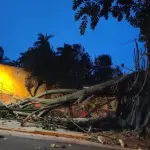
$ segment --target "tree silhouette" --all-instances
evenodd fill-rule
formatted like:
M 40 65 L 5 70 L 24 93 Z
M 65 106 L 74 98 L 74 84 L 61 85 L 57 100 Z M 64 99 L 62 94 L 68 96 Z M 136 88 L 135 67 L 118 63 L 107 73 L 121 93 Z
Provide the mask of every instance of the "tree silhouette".
M 40 33 L 39 32 L 37 40 L 34 44 L 34 46 L 39 47 L 40 46 L 44 47 L 42 46 L 47 46 L 48 49 L 50 49 L 50 45 L 49 40 L 55 36 L 53 35 L 46 35 L 48 34 L 42 35 L 44 34 Z
M 113 67 L 113 65 L 112 61 L 111 56 L 104 54 L 102 55 L 100 55 L 96 57 L 94 62 L 93 69 L 93 83 L 96 84 L 107 81 L 108 80 L 118 77 L 122 75 L 121 69 L 117 66 L 115 67 Z
M 55 81 L 54 70 L 54 60 L 55 54 L 48 40 L 53 36 L 48 36 L 46 33 L 46 36 L 42 35 L 43 34 L 38 34 L 38 38 L 33 47 L 29 48 L 25 53 L 21 53 L 21 55 L 17 60 L 20 66 L 21 67 L 25 68 L 26 71 L 31 72 L 31 78 L 34 77 L 36 78 L 39 84 L 37 85 L 42 85 L 42 83 L 46 83 L 45 82 L 53 84 L 56 80 Z
M 107 20 L 109 17 L 111 15 L 119 21 L 122 21 L 124 17 L 131 25 L 135 27 L 140 28 L 140 39 L 146 41 L 144 40 L 148 39 L 148 18 L 150 3 L 150 1 L 146 0 L 136 0 L 138 1 L 130 0 L 84 0 L 73 0 L 73 9 L 76 13 L 75 14 L 75 19 L 76 21 L 81 19 L 80 32 L 82 34 L 84 34 L 87 27 L 87 25 L 90 19 L 90 23 L 91 29 L 95 29 L 95 28 L 99 21 L 101 17 L 103 17 Z
M 0 63 L 3 63 L 4 57 L 4 51 L 2 47 L 0 47 Z
M 94 74 L 95 78 L 94 76 L 96 82 L 98 83 L 106 81 L 112 79 L 113 75 L 112 62 L 111 57 L 108 55 L 101 55 L 95 58 L 95 65 Z
M 63 45 L 65 46 L 57 48 L 57 55 L 59 64 L 60 74 L 59 73 L 60 77 L 59 80 L 60 80 L 63 86 L 78 88 L 82 86 L 87 83 L 87 80 L 90 74 L 91 64 L 90 56 L 88 54 L 83 47 L 79 44 L 74 44 L 72 45 L 66 44 Z
M 148 0 L 136 0 L 138 1 L 132 0 L 73 0 L 73 10 L 76 11 L 75 16 L 75 20 L 77 20 L 82 19 L 80 27 L 80 33 L 83 34 L 85 33 L 85 29 L 87 28 L 88 21 L 90 21 L 90 25 L 92 29 L 96 29 L 95 28 L 99 21 L 101 17 L 103 17 L 107 20 L 111 14 L 113 17 L 118 19 L 118 21 L 122 21 L 124 18 L 133 26 L 140 29 L 139 40 L 140 41 L 144 41 L 145 43 L 145 47 L 148 48 L 148 53 L 145 54 L 148 56 L 148 59 L 150 63 L 150 32 L 148 31 L 149 27 L 150 19 L 150 1 Z M 142 98 L 147 102 L 147 104 L 143 102 L 143 100 L 138 103 L 138 100 L 133 99 L 133 103 L 131 107 L 133 109 L 131 109 L 127 120 L 130 125 L 136 127 L 141 127 L 141 129 L 145 129 L 145 128 L 150 120 L 150 107 L 149 108 L 146 106 L 150 106 L 150 91 L 149 92 L 150 86 L 150 64 L 149 62 L 148 65 L 148 76 L 146 84 L 145 93 L 147 97 L 149 98 L 145 99 L 144 94 Z M 140 110 L 140 114 L 143 114 L 139 116 L 138 117 L 139 112 L 137 111 Z M 142 105 L 144 107 L 139 107 Z M 133 107 L 136 106 L 135 108 Z M 143 108 L 148 108 L 146 109 Z
M 4 50 L 0 45 L 0 63 L 3 64 L 9 65 L 12 66 L 17 66 L 17 62 L 13 60 L 11 61 L 8 57 L 4 55 Z

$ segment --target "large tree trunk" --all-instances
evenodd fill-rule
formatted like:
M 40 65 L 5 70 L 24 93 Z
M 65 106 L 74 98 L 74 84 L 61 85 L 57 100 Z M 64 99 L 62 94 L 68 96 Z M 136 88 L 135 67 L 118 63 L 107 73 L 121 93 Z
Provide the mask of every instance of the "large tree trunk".
M 46 120 L 50 123 L 49 124 L 53 123 L 54 124 L 64 126 L 68 128 L 66 129 L 88 132 L 88 131 L 90 127 L 92 131 L 101 131 L 113 129 L 114 130 L 118 130 L 122 128 L 121 124 L 120 123 L 121 120 L 116 118 L 102 118 L 104 119 L 98 118 L 60 118 L 52 117 Z
M 146 129 L 147 127 L 149 131 L 150 127 L 148 127 L 148 124 L 150 124 L 150 29 L 149 31 L 150 27 L 149 29 L 150 21 L 150 10 L 148 10 L 148 27 L 147 25 L 148 29 L 148 36 L 147 45 L 147 49 L 148 63 L 148 75 L 147 82 L 148 84 L 146 89 L 147 97 L 148 95 L 147 101 L 147 105 L 146 112 L 147 112 L 145 117 L 144 122 L 142 126 L 142 127 L 145 131 L 146 133 Z
M 56 107 L 64 105 L 64 103 L 69 102 L 69 103 L 71 102 L 72 103 L 77 100 L 81 100 L 81 101 L 84 100 L 86 100 L 86 98 L 92 95 L 96 95 L 100 93 L 108 88 L 109 88 L 115 84 L 119 85 L 117 86 L 123 85 L 121 84 L 129 80 L 129 78 L 134 74 L 128 74 L 130 75 L 125 75 L 122 77 L 118 79 L 111 80 L 103 83 L 92 86 L 87 89 L 85 89 L 75 92 L 71 94 L 66 95 L 58 98 L 50 99 L 40 99 L 43 101 L 49 101 L 47 106 L 42 108 L 37 111 L 34 112 L 25 119 L 22 122 L 22 126 L 31 116 L 32 118 L 32 115 L 36 114 L 44 110 L 48 109 L 48 111 L 54 107 Z M 80 99 L 82 96 L 82 99 L 83 100 Z
M 146 49 L 147 47 L 147 53 L 146 53 L 148 60 L 147 68 L 148 73 L 147 78 L 147 83 L 144 93 L 144 95 L 141 95 L 140 99 L 140 103 L 137 103 L 139 102 L 135 100 L 134 105 L 136 105 L 138 106 L 134 108 L 137 110 L 135 110 L 130 113 L 133 116 L 130 116 L 130 120 L 128 117 L 129 120 L 128 120 L 133 127 L 133 124 L 136 129 L 136 131 L 140 132 L 140 133 L 144 131 L 144 133 L 146 129 L 148 124 L 149 124 L 150 120 L 150 35 L 149 26 L 147 26 L 148 28 L 148 35 L 147 40 L 145 46 Z M 150 17 L 148 17 L 148 25 L 150 25 Z M 148 16 L 150 16 L 150 9 L 148 12 Z
M 20 106 L 28 103 L 32 101 L 37 100 L 41 101 L 42 100 L 38 98 L 45 96 L 49 94 L 57 94 L 72 93 L 78 91 L 74 89 L 56 89 L 54 90 L 49 90 L 42 93 L 38 95 L 31 98 L 26 99 L 18 103 L 12 104 L 7 107 L 9 108 L 20 105 Z M 47 99 L 43 99 L 46 101 L 47 101 Z
M 125 75 L 122 77 L 118 79 L 111 80 L 103 83 L 92 86 L 87 89 L 85 89 L 75 92 L 71 94 L 66 95 L 58 98 L 50 99 L 41 99 L 41 101 L 47 101 L 48 103 L 48 105 L 60 104 L 62 103 L 69 102 L 73 102 L 78 99 L 79 100 L 81 101 L 86 99 L 88 97 L 92 95 L 99 95 L 100 93 L 108 88 L 109 88 L 115 84 L 117 84 L 119 87 L 119 83 L 120 85 L 121 83 L 126 81 L 133 75 L 131 74 L 127 75 Z M 82 96 L 82 100 L 80 99 Z

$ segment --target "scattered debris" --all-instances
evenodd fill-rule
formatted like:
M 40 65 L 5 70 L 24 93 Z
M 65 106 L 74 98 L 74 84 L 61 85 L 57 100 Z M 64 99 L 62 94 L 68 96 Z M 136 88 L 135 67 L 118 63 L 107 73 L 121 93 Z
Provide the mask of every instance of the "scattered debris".
M 64 145 L 60 147 L 65 148 L 67 147 Z
M 103 136 L 98 136 L 98 140 L 101 144 L 105 144 L 106 142 Z
M 109 130 L 118 131 L 126 128 L 126 120 L 121 119 L 120 115 L 127 116 L 126 111 L 127 104 L 129 105 L 128 99 L 125 97 L 129 95 L 133 96 L 132 92 L 128 82 L 126 81 L 133 80 L 130 84 L 135 81 L 132 79 L 135 74 L 129 74 L 118 78 L 99 84 L 80 90 L 72 89 L 57 89 L 46 91 L 37 96 L 23 100 L 18 103 L 8 105 L 0 107 L 0 118 L 6 118 L 19 120 L 21 126 L 25 126 L 29 123 L 32 123 L 43 129 L 56 131 L 59 129 L 66 131 L 67 130 L 84 132 L 90 136 L 94 133 L 98 133 L 101 132 L 101 134 L 97 134 L 93 139 L 98 142 L 102 144 L 115 145 L 119 144 L 122 147 L 126 147 L 126 142 L 122 136 L 129 138 L 132 136 L 133 139 L 135 139 L 131 133 L 132 132 L 126 133 L 122 132 L 121 138 Z M 42 97 L 54 95 L 60 95 L 58 96 L 47 99 Z M 51 148 L 57 148 L 60 146 L 52 143 Z M 108 131 L 108 129 L 110 134 L 105 136 L 105 132 L 102 133 L 101 131 Z M 132 97 L 131 100 L 134 107 L 136 100 L 134 102 Z M 0 136 L 1 139 L 8 140 L 4 136 Z M 115 102 L 116 106 L 112 106 L 112 102 Z M 39 107 L 35 106 L 36 103 L 40 104 Z M 136 89 L 138 92 L 139 90 L 140 85 Z M 71 144 L 68 144 L 68 148 L 72 146 Z M 62 148 L 66 148 L 66 146 L 62 146 Z M 40 149 L 40 146 L 35 149 Z M 133 88 L 132 86 L 132 90 L 136 90 Z M 139 145 L 135 148 L 140 147 Z M 119 114 L 119 117 L 116 116 Z M 118 110 L 115 109 L 118 108 Z
M 70 144 L 67 145 L 70 147 L 72 147 L 72 145 Z
M 125 147 L 124 143 L 122 139 L 120 139 L 118 140 L 121 146 L 121 147 Z
M 2 135 L 0 135 L 0 138 L 6 140 L 8 140 L 8 138 Z
M 38 150 L 42 148 L 39 146 L 34 148 Z
M 51 144 L 51 148 L 59 148 L 59 145 L 55 144 Z
M 6 138 L 2 135 L 0 135 L 0 138 L 4 138 L 2 139 Z

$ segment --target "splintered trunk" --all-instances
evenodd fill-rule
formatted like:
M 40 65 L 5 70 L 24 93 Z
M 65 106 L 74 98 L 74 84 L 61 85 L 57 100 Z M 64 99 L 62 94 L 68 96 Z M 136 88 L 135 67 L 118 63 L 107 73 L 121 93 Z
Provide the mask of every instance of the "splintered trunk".
M 147 48 L 148 63 L 148 76 L 147 81 L 148 85 L 146 91 L 148 96 L 147 103 L 147 113 L 145 118 L 144 123 L 142 127 L 143 127 L 145 131 L 148 131 L 145 129 L 148 129 L 149 132 L 150 130 L 150 31 L 148 31 L 148 35 Z M 149 18 L 148 21 L 149 26 L 150 24 L 150 17 L 148 17 Z M 149 15 L 147 16 L 150 16 L 150 9 L 149 11 Z
M 130 101 L 130 106 L 133 106 L 130 109 L 129 113 L 127 117 L 127 124 L 131 127 L 135 129 L 136 129 L 136 131 L 140 132 L 146 129 L 148 124 L 150 121 L 150 75 L 147 75 L 146 82 L 145 84 L 140 87 L 143 88 L 142 92 L 136 97 L 132 97 Z M 148 69 L 147 71 L 149 71 Z
M 147 81 L 148 85 L 146 91 L 148 96 L 147 103 L 147 111 L 143 126 L 141 127 L 143 127 L 145 131 L 148 131 L 145 129 L 148 129 L 149 132 L 150 130 L 150 32 L 148 27 L 148 37 L 147 42 L 146 46 L 147 44 L 147 49 L 148 63 L 148 76 Z M 148 17 L 149 15 L 148 20 L 148 25 L 150 25 L 150 9 L 148 12 Z
M 127 118 L 127 122 L 131 127 L 135 128 L 138 133 L 143 133 L 144 135 L 148 134 L 145 132 L 150 131 L 150 32 L 149 30 L 147 40 L 145 46 L 146 49 L 147 47 L 147 51 L 146 54 L 148 59 L 147 68 L 147 76 L 146 85 L 144 89 L 144 92 L 139 96 L 136 99 L 132 100 L 133 102 L 132 108 Z M 149 19 L 148 23 L 150 24 L 150 16 Z M 149 12 L 149 17 L 150 15 L 150 10 Z

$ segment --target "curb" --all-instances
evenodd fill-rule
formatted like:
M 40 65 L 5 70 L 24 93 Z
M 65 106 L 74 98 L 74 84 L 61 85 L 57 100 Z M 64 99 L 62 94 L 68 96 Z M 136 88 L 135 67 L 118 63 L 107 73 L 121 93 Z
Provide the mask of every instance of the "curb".
M 0 133 L 7 136 L 14 136 L 24 138 L 34 139 L 47 140 L 63 142 L 70 144 L 75 144 L 89 146 L 97 147 L 102 148 L 107 148 L 111 150 L 134 150 L 136 149 L 123 148 L 119 146 L 102 145 L 102 144 L 94 142 L 88 141 L 86 141 L 90 139 L 91 138 L 86 135 L 87 134 L 83 135 L 77 135 L 62 133 L 47 131 L 48 132 L 35 131 L 31 131 L 16 129 L 4 128 L 0 128 Z
M 84 135 L 80 134 L 76 135 L 74 134 L 64 133 L 53 131 L 39 131 L 37 130 L 31 131 L 19 129 L 4 128 L 0 127 L 0 130 L 7 131 L 12 131 L 31 134 L 37 135 L 41 135 L 52 136 L 59 137 L 68 138 L 82 140 L 88 140 L 91 138 L 86 134 L 82 134 Z

